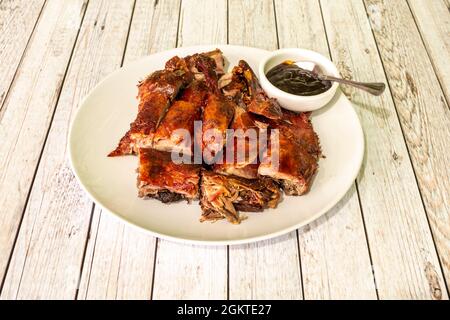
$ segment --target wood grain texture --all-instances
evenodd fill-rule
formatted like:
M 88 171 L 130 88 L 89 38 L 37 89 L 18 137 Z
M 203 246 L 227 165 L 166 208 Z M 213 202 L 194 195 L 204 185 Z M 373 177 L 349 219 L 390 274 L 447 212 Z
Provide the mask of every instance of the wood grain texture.
M 68 164 L 66 147 L 69 125 L 82 98 L 104 77 L 120 66 L 124 50 L 129 22 L 131 17 L 133 0 L 102 1 L 90 0 L 63 88 L 41 160 L 41 164 L 36 175 L 3 290 L 2 297 L 23 299 L 45 298 L 74 299 L 78 285 L 91 213 L 92 203 L 81 189 L 75 179 Z M 64 25 L 74 19 L 73 12 L 79 13 L 81 8 L 74 2 L 72 7 L 54 8 L 69 11 L 61 17 Z M 59 50 L 59 43 L 47 46 L 47 51 Z M 40 81 L 41 90 L 51 90 L 42 87 L 47 81 Z M 125 261 L 123 268 L 128 268 Z M 55 80 L 47 83 L 54 84 Z
M 13 1 L 8 1 L 0 3 L 0 60 L 2 63 L 2 70 L 0 74 L 0 109 L 1 109 L 9 88 L 21 59 L 23 53 L 29 40 L 35 25 L 43 7 L 45 0 L 30 1 L 26 0 L 17 0 Z
M 84 265 L 78 299 L 150 299 L 151 295 L 155 239 L 113 217 L 109 214 L 96 207 L 91 229 L 92 233 L 89 239 L 86 257 Z
M 136 3 L 127 46 L 124 62 L 125 64 L 149 54 L 160 51 L 166 50 L 175 47 L 178 29 L 178 14 L 181 0 L 162 1 L 156 0 L 137 0 Z
M 227 299 L 227 247 L 208 247 L 185 245 L 164 240 L 158 240 L 157 257 L 155 268 L 153 299 Z M 178 44 L 185 46 L 203 44 L 226 43 L 227 14 L 226 9 L 226 1 L 211 1 L 205 2 L 185 0 L 182 3 Z M 211 9 L 215 18 L 211 28 Z M 192 25 L 196 25 L 196 29 L 192 29 Z
M 305 299 L 377 299 L 371 265 L 357 193 L 354 185 L 337 206 L 320 219 L 299 230 L 299 238 L 300 256 L 304 294 Z M 316 51 L 329 57 L 329 51 L 319 3 L 318 1 L 303 0 L 294 3 L 279 0 L 275 2 L 280 47 L 300 47 Z
M 450 170 L 450 112 L 437 78 L 433 71 L 433 67 L 420 36 L 415 27 L 415 22 L 405 1 L 399 1 L 395 4 L 390 1 L 366 1 L 367 6 L 375 37 L 391 88 L 398 114 L 406 140 L 423 200 L 439 254 L 446 279 L 450 284 Z M 377 19 L 379 19 L 379 26 L 375 25 Z M 379 18 L 375 15 L 379 11 Z M 441 286 L 442 291 L 446 290 Z
M 78 299 L 150 299 L 151 295 L 156 238 L 142 232 L 119 221 L 108 213 L 104 213 L 101 209 L 96 208 L 96 214 L 99 218 L 98 226 L 91 224 L 92 235 L 89 240 Z M 138 0 L 135 5 L 133 17 L 130 28 L 129 36 L 124 59 L 124 64 L 155 51 L 165 50 L 174 47 L 176 42 L 178 16 L 172 14 L 179 11 L 179 1 L 148 1 Z
M 351 88 L 343 88 L 355 105 L 365 131 L 366 149 L 363 167 L 358 177 L 358 186 L 372 258 L 379 297 L 383 299 L 401 298 L 440 299 L 447 298 L 444 282 L 428 224 L 401 129 L 397 118 L 394 104 L 388 90 L 380 97 L 373 97 Z M 370 28 L 363 3 L 355 1 L 336 1 L 322 0 L 321 4 L 327 33 L 333 59 L 344 77 L 364 81 L 386 81 L 384 72 Z
M 85 9 L 85 0 L 72 0 L 63 2 L 54 0 L 48 2 L 37 25 L 32 39 L 27 49 L 8 96 L 0 112 L 0 134 L 1 138 L 0 151 L 0 206 L 1 210 L 0 227 L 0 280 L 4 277 L 10 255 L 20 223 L 29 191 L 44 142 L 46 137 L 65 72 Z M 64 179 L 64 175 L 52 177 L 55 184 L 60 179 Z M 19 282 L 21 275 L 16 275 Z M 41 205 L 36 202 L 37 209 Z M 21 268 L 15 272 L 20 273 Z
M 231 299 L 302 299 L 302 286 L 299 262 L 299 256 L 296 232 L 292 232 L 280 238 L 239 246 L 231 246 L 229 250 L 229 294 Z M 229 5 L 229 34 L 230 44 L 244 45 L 272 50 L 277 49 L 277 38 L 273 1 L 240 1 L 230 0 Z
M 159 239 L 155 269 L 153 299 L 173 299 L 177 300 L 186 299 L 200 299 L 204 300 L 213 299 L 227 299 L 227 248 L 224 246 L 213 247 L 195 246 L 175 243 Z
M 408 0 L 409 4 L 417 25 L 419 29 L 435 70 L 447 99 L 447 104 L 450 100 L 450 66 L 449 62 L 450 58 L 450 10 L 443 1 L 412 0 Z
M 243 1 L 233 0 L 229 0 L 229 44 L 258 47 L 262 49 L 273 50 L 277 48 L 275 17 L 273 1 L 267 0 L 260 1 L 252 0 Z
M 205 44 L 223 44 L 227 42 L 227 0 L 221 0 L 206 1 L 200 0 L 183 0 L 182 2 L 180 20 L 180 26 L 178 40 L 178 46 L 185 46 Z

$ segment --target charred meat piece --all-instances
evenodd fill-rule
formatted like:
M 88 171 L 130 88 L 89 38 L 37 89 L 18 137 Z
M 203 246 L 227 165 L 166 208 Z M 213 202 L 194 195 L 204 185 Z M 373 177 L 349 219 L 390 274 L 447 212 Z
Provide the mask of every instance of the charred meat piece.
M 285 112 L 282 120 L 272 123 L 271 127 L 278 129 L 278 139 L 278 143 L 274 144 L 271 136 L 269 147 L 258 169 L 259 175 L 268 176 L 279 181 L 284 191 L 289 195 L 301 195 L 309 191 L 312 179 L 318 168 L 318 161 L 321 154 L 319 142 L 318 138 L 312 127 L 308 114 L 303 113 L 297 114 L 290 112 Z
M 206 98 L 207 93 L 207 89 L 203 82 L 198 81 L 194 81 L 189 87 L 184 90 L 180 98 L 175 101 L 170 107 L 157 129 L 153 137 L 153 148 L 164 151 L 172 152 L 173 151 L 181 152 L 184 154 L 192 154 L 193 149 L 194 125 L 194 121 L 201 119 L 202 106 Z M 189 140 L 185 140 L 187 133 Z
M 149 197 L 158 199 L 165 203 L 177 201 L 183 199 L 190 200 L 198 198 L 200 171 L 200 166 L 192 164 L 177 164 L 172 161 L 171 157 L 171 153 L 151 149 L 141 148 L 138 154 L 139 158 L 138 179 L 138 183 L 139 197 Z
M 196 65 L 199 71 L 203 73 L 205 77 L 205 82 L 208 87 L 208 96 L 203 110 L 202 121 L 202 133 L 200 136 L 201 141 L 197 142 L 201 149 L 206 163 L 211 164 L 215 161 L 216 157 L 220 154 L 226 142 L 226 131 L 233 118 L 235 106 L 233 102 L 228 99 L 223 95 L 218 86 L 218 77 L 214 70 L 215 62 L 209 58 L 201 57 L 203 58 L 198 59 Z M 205 149 L 208 152 L 203 152 Z
M 261 211 L 266 208 L 275 208 L 279 202 L 281 194 L 278 187 L 272 180 L 267 178 L 255 179 L 245 179 L 237 177 L 221 175 L 213 172 L 203 171 L 201 182 L 201 193 L 200 204 L 203 211 L 201 221 L 213 221 L 221 219 L 225 219 L 234 224 L 238 224 L 241 220 L 238 211 L 255 212 Z
M 282 119 L 282 112 L 281 107 L 277 101 L 273 98 L 269 98 L 262 88 L 257 77 L 249 65 L 242 59 L 239 63 L 239 69 L 235 70 L 241 72 L 247 84 L 248 95 L 247 100 L 248 111 L 253 113 L 259 115 L 263 116 L 269 119 Z
M 171 70 L 182 69 L 189 72 L 193 74 L 196 80 L 204 80 L 205 76 L 203 72 L 199 71 L 197 67 L 197 63 L 198 59 L 204 58 L 212 60 L 213 65 L 212 67 L 215 73 L 218 77 L 224 74 L 224 59 L 222 51 L 220 49 L 216 49 L 209 52 L 199 53 L 181 58 L 176 56 L 166 62 L 165 69 Z
M 260 150 L 259 137 L 260 139 L 260 129 L 255 122 L 251 114 L 247 112 L 243 107 L 236 106 L 233 120 L 230 126 L 234 134 L 232 137 L 227 137 L 227 142 L 223 156 L 223 162 L 214 164 L 214 171 L 229 175 L 234 175 L 249 179 L 257 178 L 259 163 L 258 158 L 259 152 L 263 152 L 266 150 Z
M 225 62 L 223 54 L 221 50 L 219 49 L 215 49 L 215 50 L 208 52 L 202 53 L 205 55 L 213 60 L 214 60 L 216 66 L 215 69 L 216 74 L 219 76 L 223 75 L 224 73 Z
M 192 75 L 182 70 L 161 70 L 153 73 L 138 85 L 138 91 L 139 105 L 137 117 L 134 122 L 130 125 L 130 129 L 120 141 L 116 149 L 109 154 L 109 156 L 118 156 L 137 153 L 137 147 L 147 147 L 151 145 L 153 134 L 159 122 L 164 116 L 172 101 L 183 87 L 192 81 Z
M 239 104 L 241 102 L 250 102 L 250 97 L 248 96 L 248 92 L 247 83 L 243 75 L 243 69 L 239 66 L 235 66 L 231 72 L 223 75 L 219 80 L 219 87 L 222 91 L 224 95 Z

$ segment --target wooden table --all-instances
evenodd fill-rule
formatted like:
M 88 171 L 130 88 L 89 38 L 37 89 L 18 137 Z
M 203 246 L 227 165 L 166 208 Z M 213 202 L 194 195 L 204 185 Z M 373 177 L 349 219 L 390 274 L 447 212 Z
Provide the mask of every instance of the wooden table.
M 208 299 L 275 298 L 300 299 L 410 299 L 448 299 L 450 280 L 450 0 L 321 0 L 281 1 L 234 0 L 222 1 L 178 0 L 0 0 L 0 294 L 2 299 L 45 298 L 72 299 L 153 299 L 176 298 Z M 81 189 L 69 168 L 66 143 L 69 125 L 81 100 L 104 77 L 119 67 L 148 54 L 178 46 L 226 43 L 273 49 L 280 47 L 301 47 L 315 50 L 332 58 L 344 77 L 364 81 L 386 81 L 388 90 L 379 99 L 350 88 L 343 89 L 355 106 L 365 131 L 366 149 L 364 163 L 358 178 L 343 200 L 327 214 L 312 224 L 276 239 L 241 246 L 207 247 L 176 244 L 140 233 L 113 218 L 95 205 Z

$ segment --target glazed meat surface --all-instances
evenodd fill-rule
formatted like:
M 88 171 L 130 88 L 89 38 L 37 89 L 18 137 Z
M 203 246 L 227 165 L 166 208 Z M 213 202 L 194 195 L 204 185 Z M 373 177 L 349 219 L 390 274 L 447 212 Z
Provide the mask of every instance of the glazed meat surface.
M 305 193 L 310 189 L 311 181 L 318 168 L 318 161 L 321 155 L 320 144 L 317 136 L 312 127 L 308 114 L 304 113 L 297 114 L 292 112 L 284 112 L 282 120 L 270 123 L 272 128 L 278 129 L 278 138 L 279 144 L 275 148 L 271 143 L 258 169 L 258 173 L 263 176 L 267 176 L 279 180 L 286 194 L 291 195 L 301 195 Z
M 202 121 L 202 133 L 198 144 L 201 148 L 205 162 L 211 165 L 220 154 L 226 142 L 226 131 L 234 116 L 235 104 L 224 96 L 220 90 L 218 84 L 218 77 L 214 69 L 215 63 L 208 59 L 198 59 L 197 68 L 205 75 L 205 82 L 209 90 L 205 105 L 203 110 Z M 202 151 L 207 150 L 207 152 Z
M 254 72 L 248 64 L 248 63 L 242 60 L 238 63 L 243 76 L 247 84 L 248 106 L 248 111 L 255 114 L 260 115 L 266 118 L 271 119 L 282 119 L 282 112 L 281 107 L 275 99 L 269 98 L 265 92 L 262 88 L 257 77 Z
M 226 220 L 236 225 L 246 218 L 238 212 L 258 212 L 268 208 L 275 208 L 281 200 L 281 189 L 288 195 L 301 195 L 309 191 L 321 156 L 321 150 L 318 137 L 314 130 L 308 113 L 295 113 L 282 109 L 276 100 L 267 96 L 250 66 L 243 59 L 229 74 L 224 74 L 224 58 L 222 52 L 218 49 L 184 57 L 174 57 L 167 61 L 164 70 L 154 72 L 138 84 L 138 113 L 129 130 L 109 156 L 137 154 L 139 162 L 137 182 L 139 197 L 157 199 L 164 203 L 199 199 L 202 212 L 201 221 Z M 195 151 L 199 149 L 202 155 L 202 164 L 180 163 L 172 160 L 173 150 L 187 156 L 181 158 L 194 160 Z M 194 123 L 199 120 L 203 121 L 201 129 L 197 133 Z M 190 139 L 185 140 L 187 133 Z
M 156 198 L 164 202 L 171 202 L 183 199 L 191 200 L 198 198 L 200 172 L 201 166 L 192 164 L 177 164 L 172 161 L 170 153 L 152 149 L 148 149 L 140 148 L 138 155 L 139 159 L 138 178 L 138 188 L 140 197 L 149 197 Z
M 183 70 L 162 70 L 153 73 L 138 85 L 138 94 L 139 104 L 137 117 L 134 122 L 130 125 L 130 129 L 120 141 L 116 149 L 109 154 L 109 156 L 118 156 L 136 153 L 138 147 L 147 147 L 151 146 L 153 134 L 159 122 L 164 116 L 172 101 L 183 87 L 187 85 L 192 79 L 193 76 Z
M 166 62 L 165 69 L 153 73 L 138 85 L 138 97 L 139 101 L 138 114 L 135 121 L 130 125 L 130 129 L 120 141 L 116 149 L 109 154 L 109 156 L 118 156 L 136 153 L 138 147 L 152 147 L 154 133 L 165 116 L 168 109 L 172 102 L 181 90 L 192 82 L 195 77 L 204 80 L 204 75 L 197 70 L 198 61 L 208 61 L 209 67 L 209 72 L 216 77 L 223 73 L 223 65 L 224 59 L 221 51 L 217 49 L 213 51 L 180 58 L 176 56 Z
M 153 138 L 153 148 L 169 152 L 174 151 L 180 151 L 184 154 L 192 154 L 193 149 L 194 121 L 201 120 L 202 108 L 207 95 L 207 89 L 203 82 L 199 81 L 194 81 L 189 87 L 184 90 L 180 98 L 175 101 L 170 107 L 166 115 L 158 127 Z M 184 141 L 184 136 L 180 129 L 189 134 L 189 141 Z
M 242 107 L 236 106 L 233 120 L 230 126 L 231 129 L 235 130 L 235 137 L 227 137 L 227 143 L 223 157 L 222 164 L 214 164 L 214 171 L 224 174 L 234 175 L 249 179 L 253 179 L 257 178 L 259 164 L 258 157 L 260 149 L 259 148 L 259 135 L 260 129 L 256 124 L 252 116 Z

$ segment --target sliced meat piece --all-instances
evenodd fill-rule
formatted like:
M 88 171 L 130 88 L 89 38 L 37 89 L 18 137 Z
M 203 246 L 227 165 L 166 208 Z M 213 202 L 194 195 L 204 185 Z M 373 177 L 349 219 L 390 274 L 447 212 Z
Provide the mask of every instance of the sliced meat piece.
M 205 78 L 204 73 L 198 70 L 197 65 L 198 59 L 205 58 L 209 60 L 213 63 L 212 67 L 215 73 L 218 77 L 224 74 L 224 59 L 222 51 L 220 49 L 216 49 L 208 52 L 198 53 L 182 58 L 176 56 L 166 62 L 165 69 L 171 70 L 182 69 L 188 71 L 193 74 L 196 80 L 204 80 Z
M 245 79 L 247 83 L 248 95 L 247 101 L 248 111 L 253 113 L 259 115 L 263 116 L 269 119 L 282 119 L 282 112 L 281 107 L 277 101 L 273 98 L 269 98 L 262 88 L 256 75 L 248 64 L 248 63 L 243 60 L 239 61 L 240 71 Z
M 311 124 L 308 114 L 296 114 L 292 112 L 284 112 L 282 120 L 271 123 L 270 127 L 278 129 L 278 144 L 274 144 L 270 143 L 267 151 L 258 169 L 259 175 L 268 176 L 279 181 L 287 195 L 301 195 L 309 191 L 312 179 L 318 168 L 318 162 L 321 155 L 319 140 Z
M 194 81 L 189 87 L 184 90 L 180 98 L 175 101 L 170 107 L 166 115 L 158 127 L 153 137 L 153 148 L 164 151 L 172 152 L 173 151 L 181 152 L 184 154 L 192 154 L 194 141 L 194 122 L 201 119 L 202 106 L 206 98 L 207 92 L 206 87 L 203 82 L 198 81 Z M 187 133 L 189 140 L 184 141 Z
M 138 179 L 138 183 L 139 197 L 149 197 L 158 199 L 166 203 L 176 201 L 183 199 L 190 200 L 198 198 L 199 188 L 200 172 L 201 166 L 192 164 L 177 164 L 172 161 L 171 157 L 171 153 L 150 149 L 140 148 L 138 154 L 139 158 Z
M 120 141 L 116 149 L 107 156 L 118 156 L 136 153 L 138 147 L 147 147 L 151 146 L 153 135 L 157 127 L 173 100 L 182 88 L 192 81 L 192 75 L 182 70 L 161 70 L 153 73 L 138 85 L 138 94 L 139 104 L 137 117 L 134 122 L 130 125 L 130 129 Z
M 266 150 L 260 149 L 259 139 L 260 135 L 260 129 L 256 124 L 251 114 L 247 112 L 243 107 L 236 106 L 233 120 L 230 126 L 230 128 L 234 130 L 234 137 L 227 137 L 227 143 L 223 157 L 222 163 L 216 163 L 214 166 L 214 171 L 225 174 L 238 176 L 249 179 L 257 178 L 259 163 L 258 158 L 259 152 L 263 152 Z

